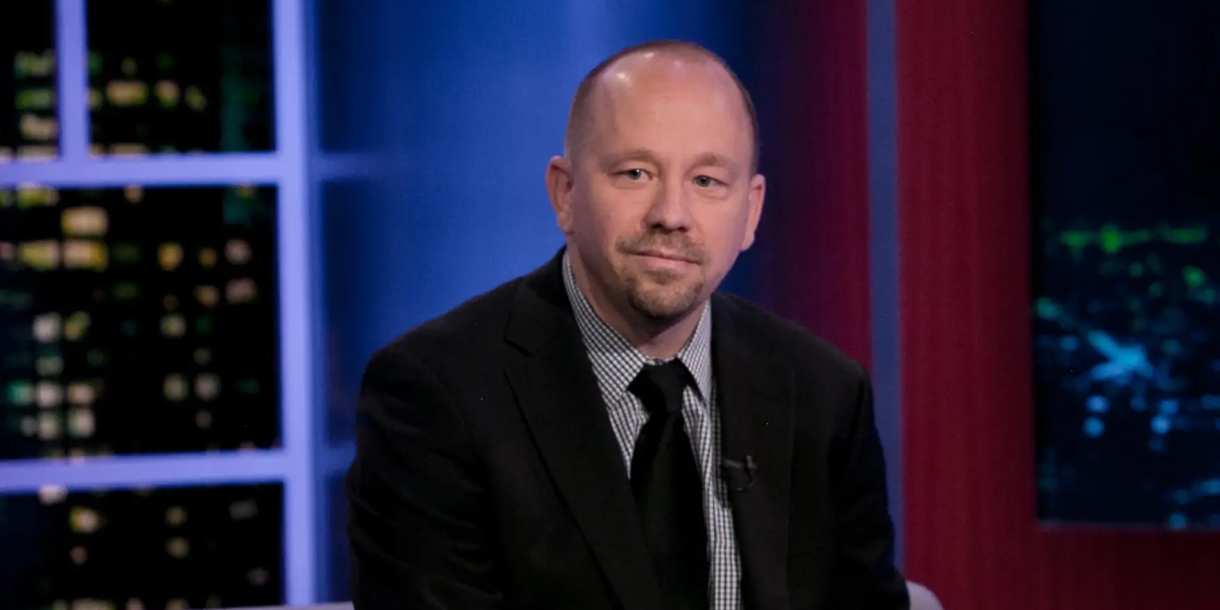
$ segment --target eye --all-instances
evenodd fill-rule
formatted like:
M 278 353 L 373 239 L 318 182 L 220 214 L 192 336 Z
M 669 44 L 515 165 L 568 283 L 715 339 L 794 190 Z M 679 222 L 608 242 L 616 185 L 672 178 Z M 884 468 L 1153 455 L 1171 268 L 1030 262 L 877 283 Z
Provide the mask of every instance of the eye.
M 647 172 L 642 169 L 637 168 L 633 169 L 629 169 L 619 173 L 630 180 L 635 181 L 641 180 L 647 177 Z
M 722 183 L 715 179 L 705 175 L 701 175 L 694 178 L 694 183 L 701 188 L 709 188 L 720 185 Z

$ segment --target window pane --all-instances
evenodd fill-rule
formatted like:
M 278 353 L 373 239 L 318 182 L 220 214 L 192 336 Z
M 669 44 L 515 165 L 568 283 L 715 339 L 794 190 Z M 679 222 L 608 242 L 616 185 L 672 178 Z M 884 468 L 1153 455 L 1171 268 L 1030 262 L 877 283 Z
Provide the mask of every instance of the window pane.
M 107 608 L 126 610 L 248 607 L 280 604 L 283 600 L 282 532 L 283 528 L 282 486 L 264 485 L 68 493 L 51 487 L 36 495 L 0 496 L 0 548 L 21 551 L 0 553 L 0 607 L 8 610 Z
M 89 73 L 93 152 L 100 155 L 132 155 L 155 153 L 263 151 L 273 148 L 273 118 L 270 7 L 269 0 L 111 0 L 88 3 Z
M 19 159 L 39 159 L 56 157 L 58 148 L 58 124 L 56 112 L 56 67 L 54 43 L 54 0 L 24 0 L 20 2 L 6 3 L 0 23 L 0 164 Z
M 182 452 L 244 448 L 266 448 L 278 445 L 278 389 L 275 191 L 271 188 L 132 188 L 64 191 L 36 187 L 0 191 L 0 459 L 81 455 Z

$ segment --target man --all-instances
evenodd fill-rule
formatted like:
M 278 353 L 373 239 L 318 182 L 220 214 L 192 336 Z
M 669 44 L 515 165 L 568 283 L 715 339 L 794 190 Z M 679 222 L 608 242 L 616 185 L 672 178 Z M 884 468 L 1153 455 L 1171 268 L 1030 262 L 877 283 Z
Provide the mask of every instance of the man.
M 892 526 L 887 510 L 883 459 L 874 422 L 869 382 L 862 368 L 810 334 L 740 299 L 714 291 L 741 252 L 752 244 L 764 200 L 765 180 L 757 171 L 757 122 L 747 93 L 721 59 L 693 43 L 658 42 L 627 49 L 595 68 L 576 90 L 563 157 L 550 160 L 545 181 L 567 246 L 549 263 L 417 328 L 375 353 L 366 370 L 358 408 L 357 455 L 347 478 L 356 609 L 664 609 L 905 608 L 906 584 L 892 565 Z

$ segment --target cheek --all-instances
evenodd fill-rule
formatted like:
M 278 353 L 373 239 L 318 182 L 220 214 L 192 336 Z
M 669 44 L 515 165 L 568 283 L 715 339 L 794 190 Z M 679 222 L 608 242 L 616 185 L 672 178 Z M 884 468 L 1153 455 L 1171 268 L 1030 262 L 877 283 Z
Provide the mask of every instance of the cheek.
M 718 285 L 730 271 L 741 252 L 741 247 L 745 231 L 746 218 L 745 214 L 727 213 L 706 219 L 703 229 L 704 246 L 711 260 L 709 265 L 704 269 L 705 279 L 713 286 Z
M 743 209 L 735 209 L 715 208 L 706 215 L 702 224 L 704 235 L 708 249 L 713 251 L 718 260 L 732 259 L 739 251 L 745 232 L 749 214 Z
M 617 241 L 623 238 L 635 235 L 642 220 L 636 217 L 634 210 L 637 207 L 617 193 L 595 192 L 585 200 L 587 204 L 580 211 L 577 220 L 591 241 L 596 241 L 604 248 L 612 249 Z

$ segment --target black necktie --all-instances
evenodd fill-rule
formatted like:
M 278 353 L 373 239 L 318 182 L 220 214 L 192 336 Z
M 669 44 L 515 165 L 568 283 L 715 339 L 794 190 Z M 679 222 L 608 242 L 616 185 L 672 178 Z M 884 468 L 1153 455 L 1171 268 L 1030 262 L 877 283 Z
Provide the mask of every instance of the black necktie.
M 662 595 L 662 607 L 666 610 L 707 609 L 709 576 L 707 553 L 707 535 L 702 503 L 702 481 L 682 417 L 683 394 L 690 374 L 680 361 L 673 360 L 661 365 L 647 365 L 627 389 L 640 398 L 650 415 L 635 444 L 631 468 L 631 486 Z

